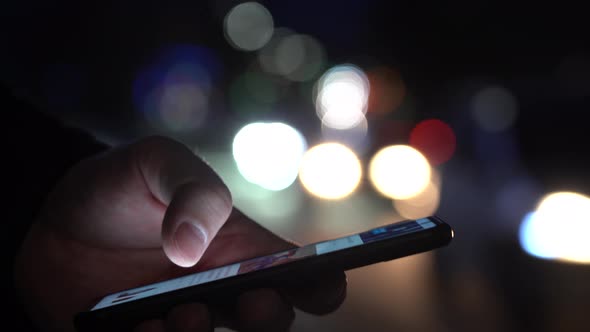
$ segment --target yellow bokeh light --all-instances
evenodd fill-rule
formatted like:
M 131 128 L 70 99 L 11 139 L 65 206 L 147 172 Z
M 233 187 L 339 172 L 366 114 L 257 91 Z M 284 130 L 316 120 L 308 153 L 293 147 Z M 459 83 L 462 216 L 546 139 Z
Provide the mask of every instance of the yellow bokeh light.
M 359 159 L 351 149 L 339 143 L 325 143 L 316 146 L 308 150 L 304 155 L 299 172 L 299 179 L 306 190 L 315 196 L 326 199 L 341 199 L 351 194 L 359 185 L 362 174 L 362 169 Z
M 590 198 L 581 194 L 572 192 L 557 192 L 548 195 L 543 198 L 535 211 L 526 217 L 520 229 L 520 241 L 523 248 L 532 255 L 544 258 L 583 263 L 590 263 L 590 242 L 588 238 L 590 231 Z
M 435 214 L 439 206 L 440 200 L 440 178 L 433 168 L 432 178 L 425 189 L 417 195 L 407 199 L 403 199 L 393 200 L 394 209 L 399 213 L 399 215 L 407 219 L 417 219 Z
M 418 150 L 406 145 L 395 145 L 381 149 L 371 160 L 369 167 L 369 178 L 376 189 L 385 196 L 394 199 L 408 199 L 418 195 L 426 189 L 431 179 L 431 168 L 426 158 Z

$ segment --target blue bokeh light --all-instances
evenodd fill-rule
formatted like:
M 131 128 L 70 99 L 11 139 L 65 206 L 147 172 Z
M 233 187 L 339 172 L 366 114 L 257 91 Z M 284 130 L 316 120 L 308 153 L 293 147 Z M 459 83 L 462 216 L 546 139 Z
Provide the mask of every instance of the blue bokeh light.
M 222 72 L 222 66 L 216 54 L 210 49 L 194 45 L 180 44 L 165 49 L 155 56 L 153 62 L 144 67 L 137 75 L 133 85 L 133 97 L 134 107 L 153 125 L 158 128 L 163 127 L 169 130 L 180 131 L 198 128 L 204 121 L 208 108 L 209 98 L 211 91 Z

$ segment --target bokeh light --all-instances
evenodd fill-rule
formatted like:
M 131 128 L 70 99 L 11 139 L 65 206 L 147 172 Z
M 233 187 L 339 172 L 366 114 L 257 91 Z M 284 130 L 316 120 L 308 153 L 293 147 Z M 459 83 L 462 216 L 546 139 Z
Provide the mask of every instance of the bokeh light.
M 401 199 L 393 200 L 393 206 L 399 215 L 407 219 L 416 219 L 436 214 L 440 202 L 441 184 L 440 175 L 432 168 L 431 180 L 423 191 L 416 195 L 407 199 Z
M 278 27 L 274 29 L 274 32 L 270 40 L 266 43 L 264 47 L 260 49 L 257 53 L 257 59 L 259 64 L 263 71 L 267 73 L 272 74 L 279 75 L 280 73 L 279 69 L 277 65 L 277 54 L 278 46 L 287 38 L 295 34 L 293 30 L 283 27 Z
M 315 196 L 326 199 L 341 199 L 351 194 L 358 186 L 360 182 L 362 174 L 362 169 L 359 159 L 353 151 L 344 145 L 337 143 L 325 143 L 315 146 L 306 152 L 302 161 L 299 173 L 299 179 L 306 190 Z
M 294 128 L 285 124 L 278 123 L 252 123 L 245 126 L 234 136 L 232 152 L 239 171 L 245 179 L 266 189 L 278 191 L 287 188 L 296 180 L 301 159 L 306 149 L 306 143 L 304 137 Z
M 406 145 L 396 145 L 386 147 L 377 152 L 370 161 L 369 170 L 369 177 L 376 190 L 385 196 L 394 199 L 407 199 L 418 195 L 426 189 L 431 179 L 431 168 L 426 158 L 418 150 Z
M 518 105 L 516 99 L 509 91 L 502 87 L 496 86 L 491 86 L 480 91 L 473 97 L 472 104 L 472 113 L 474 121 L 485 131 L 495 132 L 504 130 L 512 126 L 516 120 L 518 109 Z
M 187 124 L 193 122 L 196 126 L 202 123 L 208 107 L 208 97 L 207 93 L 202 87 L 197 84 L 191 83 L 181 83 L 179 84 L 172 84 L 165 87 L 162 92 L 159 105 L 160 110 L 164 124 L 171 129 L 182 129 Z
M 224 22 L 224 27 L 225 35 L 229 43 L 235 48 L 240 50 L 249 51 L 257 50 L 261 48 L 271 39 L 274 28 L 273 18 L 269 11 L 262 5 L 256 2 L 246 2 L 238 5 L 231 9 L 226 16 Z
M 291 81 L 302 82 L 310 81 L 318 76 L 325 65 L 326 57 L 325 50 L 319 41 L 311 36 L 303 34 L 298 34 L 291 30 L 286 28 L 276 28 L 271 40 L 258 52 L 258 61 L 262 69 L 269 74 L 279 75 L 282 77 Z
M 319 117 L 326 126 L 338 129 L 352 128 L 364 120 L 367 107 L 367 103 L 370 89 L 368 79 L 361 69 L 352 65 L 339 65 L 330 69 L 318 80 L 317 85 L 316 111 Z
M 275 62 L 278 73 L 291 80 L 296 81 L 307 81 L 315 77 L 322 68 L 324 63 L 325 53 L 320 43 L 314 38 L 307 35 L 296 34 L 285 37 L 277 44 Z
M 378 67 L 372 69 L 367 72 L 368 79 L 371 87 L 368 104 L 368 114 L 383 115 L 394 111 L 400 107 L 406 95 L 406 86 L 401 76 L 397 70 L 387 67 Z
M 571 192 L 557 192 L 548 195 L 542 199 L 535 211 L 527 215 L 522 222 L 519 234 L 521 245 L 525 251 L 534 256 L 543 258 L 582 263 L 590 263 L 590 242 L 588 238 L 590 231 L 590 198 L 582 194 Z
M 210 101 L 214 80 L 219 74 L 221 66 L 213 52 L 209 49 L 192 45 L 177 45 L 163 51 L 155 57 L 154 62 L 145 67 L 138 73 L 133 86 L 133 98 L 135 106 L 154 128 L 163 128 L 176 132 L 193 130 L 198 128 L 203 124 L 210 107 Z
M 450 126 L 441 120 L 435 119 L 429 119 L 420 122 L 411 130 L 409 141 L 411 146 L 422 152 L 432 165 L 439 165 L 449 160 L 455 151 L 456 147 L 456 137 L 454 132 Z

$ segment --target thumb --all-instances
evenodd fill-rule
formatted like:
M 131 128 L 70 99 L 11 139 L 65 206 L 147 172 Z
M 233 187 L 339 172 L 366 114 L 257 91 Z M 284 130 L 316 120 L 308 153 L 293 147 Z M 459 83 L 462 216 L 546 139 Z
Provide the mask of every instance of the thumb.
M 195 265 L 199 260 L 211 241 L 228 218 L 232 210 L 232 200 L 229 190 L 215 172 L 189 149 L 183 145 L 173 140 L 160 137 L 153 137 L 143 141 L 139 159 L 139 166 L 147 186 L 154 197 L 167 206 L 161 228 L 162 244 L 163 249 L 169 259 L 174 263 L 183 267 L 189 267 Z
M 230 215 L 232 207 L 231 199 L 225 186 L 221 187 L 216 184 L 196 182 L 188 182 L 176 188 L 172 199 L 166 211 L 162 227 L 162 237 L 163 249 L 171 261 L 182 267 L 190 267 L 197 263 L 214 237 Z

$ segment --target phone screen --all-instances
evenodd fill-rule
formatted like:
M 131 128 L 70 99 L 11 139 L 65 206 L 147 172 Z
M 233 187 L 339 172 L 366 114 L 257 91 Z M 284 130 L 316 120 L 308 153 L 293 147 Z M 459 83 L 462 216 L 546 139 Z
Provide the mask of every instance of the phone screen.
M 204 271 L 165 281 L 112 294 L 105 297 L 95 305 L 92 311 L 165 293 L 185 288 L 236 276 L 307 258 L 358 246 L 428 229 L 437 226 L 429 218 L 424 218 L 416 220 L 407 221 L 376 228 L 362 233 L 308 245 L 232 264 Z

